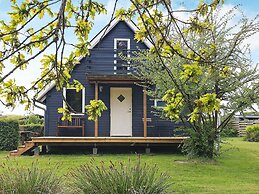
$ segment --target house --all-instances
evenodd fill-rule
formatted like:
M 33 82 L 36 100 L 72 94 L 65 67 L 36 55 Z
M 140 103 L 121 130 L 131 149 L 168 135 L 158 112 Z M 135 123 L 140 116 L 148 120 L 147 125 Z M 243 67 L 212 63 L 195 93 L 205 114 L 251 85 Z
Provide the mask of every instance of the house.
M 153 106 L 159 106 L 161 102 L 150 98 L 146 95 L 145 88 L 139 85 L 140 80 L 133 76 L 135 70 L 117 56 L 121 53 L 130 58 L 131 52 L 140 49 L 147 49 L 151 47 L 151 43 L 147 40 L 143 42 L 136 42 L 134 39 L 134 34 L 137 29 L 136 25 L 130 21 L 122 21 L 114 19 L 110 25 L 99 32 L 91 41 L 90 56 L 81 58 L 80 63 L 74 69 L 72 73 L 72 79 L 76 79 L 84 85 L 84 89 L 78 93 L 72 88 L 63 88 L 63 91 L 56 91 L 55 85 L 52 84 L 38 95 L 38 101 L 45 105 L 45 132 L 44 137 L 33 138 L 33 142 L 38 145 L 48 145 L 61 143 L 72 145 L 75 143 L 94 145 L 95 151 L 98 144 L 110 144 L 114 143 L 119 144 L 128 143 L 132 145 L 139 144 L 143 144 L 147 147 L 152 144 L 170 144 L 181 143 L 184 137 L 173 137 L 176 133 L 176 129 L 178 125 L 170 121 L 163 120 L 152 113 L 154 110 Z M 85 116 L 85 106 L 93 99 L 101 99 L 109 109 L 103 112 L 101 117 L 95 122 L 87 120 L 87 116 Z M 69 105 L 79 113 L 73 115 L 72 123 L 59 121 L 62 115 L 58 114 L 57 109 L 65 105 L 61 96 L 64 95 Z
M 247 115 L 234 115 L 230 122 L 230 127 L 231 127 L 237 130 L 239 136 L 245 136 L 246 134 L 246 127 L 252 125 L 259 124 L 259 115 L 253 114 L 249 115 L 249 114 Z

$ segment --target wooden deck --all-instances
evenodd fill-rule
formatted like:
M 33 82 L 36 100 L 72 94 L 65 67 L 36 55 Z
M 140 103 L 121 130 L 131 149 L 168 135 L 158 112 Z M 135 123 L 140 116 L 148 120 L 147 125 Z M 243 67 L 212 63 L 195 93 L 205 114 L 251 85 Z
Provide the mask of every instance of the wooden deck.
M 103 143 L 108 144 L 119 143 L 123 144 L 128 143 L 133 144 L 131 143 L 140 144 L 179 144 L 183 143 L 184 140 L 188 138 L 189 137 L 138 137 L 33 137 L 32 140 L 33 143 L 41 145 L 44 144 L 71 144 L 75 143 L 80 144 L 84 144 Z
M 189 137 L 61 137 L 51 136 L 49 137 L 32 137 L 32 140 L 25 142 L 25 145 L 19 146 L 17 150 L 10 151 L 10 156 L 19 156 L 33 150 L 35 155 L 39 155 L 39 146 L 52 146 L 57 147 L 68 146 L 72 148 L 75 146 L 91 147 L 93 150 L 93 154 L 97 154 L 97 147 L 111 147 L 116 146 L 117 148 L 125 146 L 135 147 L 136 146 L 144 146 L 146 150 L 146 153 L 150 153 L 150 147 L 164 146 L 169 147 L 181 144 Z

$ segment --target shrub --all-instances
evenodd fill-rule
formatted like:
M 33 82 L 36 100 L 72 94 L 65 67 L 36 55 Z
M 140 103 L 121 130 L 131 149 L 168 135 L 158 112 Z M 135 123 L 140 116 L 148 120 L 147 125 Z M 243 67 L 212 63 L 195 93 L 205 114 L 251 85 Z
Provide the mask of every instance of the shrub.
M 247 126 L 246 129 L 246 140 L 251 141 L 259 141 L 259 124 L 257 124 L 255 125 Z
M 21 167 L 17 163 L 15 167 L 8 167 L 4 164 L 1 168 L 0 181 L 0 193 L 9 194 L 51 194 L 62 193 L 61 188 L 61 179 L 55 175 L 55 169 L 49 169 L 43 170 L 38 168 L 38 164 L 34 162 L 29 168 Z
M 228 127 L 224 128 L 221 132 L 221 136 L 224 137 L 237 137 L 238 135 L 238 130 L 234 128 L 230 127 Z
M 24 125 L 39 124 L 43 124 L 44 120 L 42 119 L 37 115 L 30 115 L 25 118 L 20 120 L 19 123 L 20 125 Z
M 21 128 L 25 131 L 30 131 L 34 133 L 37 133 L 39 137 L 40 136 L 43 136 L 43 129 L 44 125 L 40 124 L 29 124 L 25 125 L 20 125 L 20 129 Z
M 182 152 L 188 154 L 186 155 L 190 158 L 196 157 L 213 158 L 213 156 L 217 156 L 219 154 L 218 149 L 219 142 L 219 138 L 215 138 L 210 129 L 210 126 L 206 126 L 208 127 L 203 128 L 198 132 L 193 132 L 193 130 L 191 129 L 185 128 L 186 132 L 189 134 L 189 138 L 184 141 L 184 144 L 182 148 Z
M 42 119 L 37 115 L 31 115 L 27 117 L 25 125 L 26 124 L 43 124 L 43 119 Z
M 42 119 L 37 115 L 31 115 L 29 116 L 28 116 L 24 119 L 19 121 L 20 126 L 20 130 L 23 131 L 30 131 L 30 133 L 26 133 L 26 136 L 21 136 L 21 143 L 23 144 L 24 141 L 29 141 L 33 137 L 43 136 L 44 135 L 44 131 L 43 119 Z
M 1 119 L 0 120 L 0 150 L 8 150 L 6 151 L 12 150 L 17 148 L 18 144 L 19 136 L 19 132 L 18 134 L 19 128 L 18 121 L 17 119 L 13 119 L 3 118 Z
M 89 164 L 81 166 L 73 170 L 70 174 L 73 179 L 70 186 L 71 190 L 75 193 L 96 194 L 136 194 L 156 194 L 169 193 L 166 191 L 170 185 L 167 182 L 168 176 L 164 174 L 158 175 L 158 170 L 156 166 L 141 165 L 139 160 L 136 165 L 133 166 L 130 161 L 126 164 L 121 162 L 114 164 L 111 161 L 107 168 L 103 162 L 98 166 L 95 163 L 93 159 Z
M 21 131 L 30 131 L 30 133 L 26 133 L 26 135 L 21 135 L 20 138 L 21 144 L 25 143 L 23 142 L 25 141 L 29 141 L 33 138 L 31 137 L 36 137 L 43 136 L 44 134 L 44 126 L 41 124 L 31 124 L 27 125 L 20 125 L 19 127 Z

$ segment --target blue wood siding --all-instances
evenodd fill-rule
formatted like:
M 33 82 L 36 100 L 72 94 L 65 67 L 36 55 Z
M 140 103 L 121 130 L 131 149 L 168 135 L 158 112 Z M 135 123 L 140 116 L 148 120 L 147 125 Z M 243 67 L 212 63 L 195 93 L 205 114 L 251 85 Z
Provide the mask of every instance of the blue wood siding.
M 121 21 L 112 30 L 90 51 L 90 55 L 84 62 L 86 66 L 86 73 L 93 74 L 104 75 L 114 74 L 114 39 L 117 38 L 130 39 L 130 49 L 134 50 L 141 49 L 147 49 L 146 45 L 142 43 L 137 43 L 134 39 L 134 32 L 128 27 L 126 23 Z
M 137 43 L 134 39 L 134 32 L 129 28 L 125 22 L 119 22 L 95 47 L 91 52 L 91 55 L 82 59 L 80 64 L 76 66 L 72 73 L 72 79 L 76 79 L 84 85 L 85 89 L 85 101 L 86 105 L 89 104 L 89 101 L 95 98 L 95 88 L 93 84 L 89 84 L 86 79 L 88 74 L 102 74 L 106 75 L 114 73 L 114 38 L 130 38 L 131 49 L 148 49 L 143 43 Z M 108 110 L 103 112 L 102 116 L 99 120 L 99 136 L 110 136 L 110 87 L 132 87 L 132 112 L 133 136 L 143 136 L 143 120 L 142 122 L 143 114 L 143 88 L 137 85 L 121 84 L 100 84 L 103 88 L 102 92 L 99 92 L 99 97 L 107 106 Z M 57 113 L 57 109 L 63 106 L 62 97 L 62 91 L 57 91 L 54 87 L 47 95 L 46 101 L 45 101 L 47 108 L 45 115 L 45 136 L 56 136 L 58 119 L 61 115 Z M 151 113 L 152 112 L 153 100 L 148 99 L 147 105 L 148 109 L 148 118 L 151 118 L 152 122 L 148 123 L 148 136 L 171 136 L 176 126 L 173 122 L 162 120 Z M 85 117 L 85 136 L 94 136 L 94 121 L 89 121 Z M 73 129 L 69 130 L 65 129 L 60 132 L 62 135 L 81 136 L 81 131 Z

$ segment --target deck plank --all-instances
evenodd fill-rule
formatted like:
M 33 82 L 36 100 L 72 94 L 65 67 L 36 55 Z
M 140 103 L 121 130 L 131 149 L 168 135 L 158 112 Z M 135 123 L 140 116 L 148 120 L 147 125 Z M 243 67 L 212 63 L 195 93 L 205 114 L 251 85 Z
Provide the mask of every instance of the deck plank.
M 40 144 L 41 143 L 152 143 L 156 144 L 154 143 L 164 144 L 162 143 L 171 144 L 176 144 L 183 143 L 185 139 L 189 138 L 187 137 L 145 137 L 147 138 L 141 137 L 32 137 L 32 142 Z

